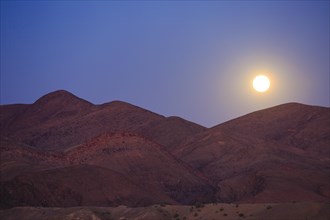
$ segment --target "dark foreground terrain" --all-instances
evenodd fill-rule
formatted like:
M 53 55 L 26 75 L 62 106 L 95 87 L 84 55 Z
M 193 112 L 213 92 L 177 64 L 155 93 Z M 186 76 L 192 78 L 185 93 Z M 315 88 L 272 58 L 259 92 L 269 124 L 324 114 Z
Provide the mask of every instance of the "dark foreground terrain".
M 32 220 L 38 219 L 53 220 L 61 219 L 70 220 L 82 219 L 87 220 L 222 220 L 220 219 L 229 220 L 239 219 L 260 220 L 264 219 L 271 220 L 328 220 L 330 212 L 330 205 L 322 203 L 266 203 L 262 204 L 209 204 L 196 206 L 172 205 L 155 205 L 147 207 L 135 208 L 130 208 L 125 206 L 111 207 L 82 207 L 60 208 L 21 207 L 0 211 L 0 219 L 7 220 L 23 219 Z
M 180 209 L 180 218 L 195 219 L 220 219 L 216 217 L 208 217 L 207 213 L 214 214 L 216 206 L 208 205 L 194 216 L 189 210 L 191 205 L 213 203 L 239 203 L 241 208 L 254 207 L 252 212 L 242 210 L 244 217 L 252 219 L 272 213 L 272 216 L 294 212 L 298 219 L 317 219 L 312 216 L 329 216 L 324 210 L 328 206 L 330 195 L 330 108 L 312 106 L 296 103 L 289 103 L 254 112 L 211 128 L 206 128 L 178 117 L 165 117 L 133 105 L 119 101 L 95 105 L 75 96 L 67 91 L 56 91 L 42 97 L 32 104 L 0 105 L 0 163 L 0 207 L 7 210 L 0 211 L 2 216 L 14 216 L 21 214 L 28 220 L 30 214 L 38 216 L 53 212 L 55 218 L 61 219 L 86 213 L 95 219 L 104 217 L 95 210 L 105 213 L 109 211 L 114 219 L 119 218 L 121 212 L 133 213 L 133 219 L 148 219 L 147 215 L 156 215 L 155 219 L 166 219 L 173 218 L 175 214 L 171 210 Z M 78 207 L 84 208 L 20 208 L 8 209 L 15 207 Z M 228 216 L 234 218 L 229 205 L 225 205 L 228 211 Z M 262 207 L 271 202 L 272 210 L 266 210 Z M 157 207 L 153 204 L 169 204 L 175 206 Z M 127 208 L 122 205 L 132 207 L 150 206 L 146 208 Z M 116 208 L 86 208 L 87 207 L 114 207 L 121 206 Z M 163 212 L 169 212 L 166 217 Z

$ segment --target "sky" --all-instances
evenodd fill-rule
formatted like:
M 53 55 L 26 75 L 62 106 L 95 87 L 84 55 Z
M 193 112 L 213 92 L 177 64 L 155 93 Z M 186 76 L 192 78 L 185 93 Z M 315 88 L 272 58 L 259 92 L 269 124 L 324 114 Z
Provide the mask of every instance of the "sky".
M 210 127 L 254 111 L 289 102 L 297 102 L 312 105 L 329 106 L 329 1 L 124 1 L 1 1 L 1 63 L 0 104 L 32 103 L 45 94 L 56 90 L 63 89 L 95 104 L 99 104 L 116 100 L 128 102 L 166 116 L 178 116 L 205 126 Z M 252 89 L 252 78 L 261 73 L 266 74 L 271 80 L 270 90 L 261 94 Z

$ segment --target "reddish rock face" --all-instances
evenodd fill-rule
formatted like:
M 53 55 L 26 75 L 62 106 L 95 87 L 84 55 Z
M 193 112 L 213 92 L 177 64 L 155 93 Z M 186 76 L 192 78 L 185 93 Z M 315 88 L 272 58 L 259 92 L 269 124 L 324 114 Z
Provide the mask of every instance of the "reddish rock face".
M 219 188 L 218 199 L 229 202 L 237 201 L 254 202 L 269 202 L 312 201 L 328 201 L 329 197 L 322 189 L 329 188 L 330 184 L 327 179 L 329 174 L 330 126 L 329 108 L 310 106 L 294 103 L 289 103 L 249 114 L 214 127 L 196 135 L 194 139 L 186 143 L 176 150 L 175 155 L 182 160 L 200 171 L 217 183 Z
M 42 97 L 32 105 L 8 105 L 0 106 L 1 158 L 0 174 L 1 186 L 1 206 L 6 207 L 26 205 L 39 206 L 66 206 L 89 205 L 102 206 L 123 204 L 133 206 L 145 205 L 157 203 L 186 204 L 204 203 L 216 201 L 231 202 L 281 202 L 304 201 L 329 201 L 329 163 L 330 125 L 329 108 L 325 108 L 292 103 L 282 105 L 252 113 L 208 129 L 177 117 L 165 117 L 124 102 L 116 101 L 101 105 L 94 105 L 77 97 L 66 91 L 57 91 Z
M 2 135 L 42 150 L 61 151 L 76 145 L 81 144 L 101 134 L 111 132 L 133 132 L 146 137 L 169 148 L 175 147 L 182 141 L 207 128 L 184 120 L 177 117 L 171 117 L 167 118 L 136 106 L 123 102 L 115 101 L 101 105 L 94 105 L 77 97 L 70 93 L 65 91 L 56 91 L 42 97 L 31 105 L 9 105 L 1 106 L 0 127 Z

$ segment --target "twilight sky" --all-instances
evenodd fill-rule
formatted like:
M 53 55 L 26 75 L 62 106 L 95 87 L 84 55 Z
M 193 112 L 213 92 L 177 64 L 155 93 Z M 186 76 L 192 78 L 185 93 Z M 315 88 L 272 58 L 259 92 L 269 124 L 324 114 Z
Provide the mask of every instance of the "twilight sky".
M 260 109 L 288 102 L 297 102 L 314 105 L 329 106 L 329 1 L 227 1 L 189 2 L 111 1 L 1 1 L 1 89 L 0 104 L 25 103 L 32 103 L 41 96 L 54 90 L 65 89 L 82 98 L 97 104 L 117 100 L 125 101 L 167 116 L 176 115 L 208 127 Z M 252 90 L 251 83 L 252 78 L 260 73 L 266 73 L 271 79 L 271 89 L 263 95 Z

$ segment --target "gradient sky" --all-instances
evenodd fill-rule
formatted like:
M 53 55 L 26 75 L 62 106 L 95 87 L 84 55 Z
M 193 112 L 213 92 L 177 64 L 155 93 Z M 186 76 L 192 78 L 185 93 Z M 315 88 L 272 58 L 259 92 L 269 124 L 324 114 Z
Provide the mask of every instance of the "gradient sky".
M 97 104 L 117 100 L 125 101 L 167 116 L 176 115 L 208 127 L 260 109 L 288 102 L 297 102 L 314 105 L 329 106 L 329 1 L 227 1 L 189 2 L 111 1 L 1 1 L 1 104 L 24 103 L 32 103 L 41 96 L 54 90 L 65 89 L 82 98 Z M 270 76 L 272 83 L 270 91 L 264 94 L 255 93 L 251 87 L 251 81 L 255 75 L 263 72 Z

